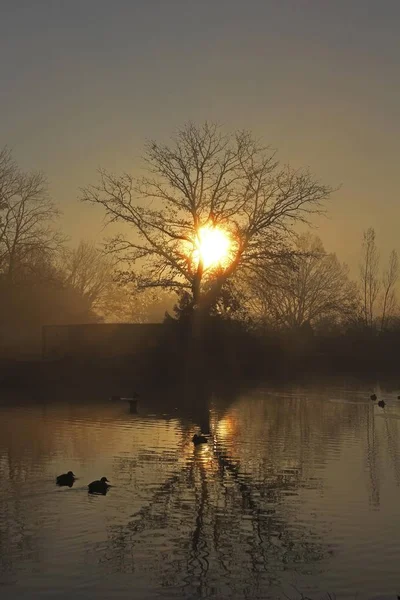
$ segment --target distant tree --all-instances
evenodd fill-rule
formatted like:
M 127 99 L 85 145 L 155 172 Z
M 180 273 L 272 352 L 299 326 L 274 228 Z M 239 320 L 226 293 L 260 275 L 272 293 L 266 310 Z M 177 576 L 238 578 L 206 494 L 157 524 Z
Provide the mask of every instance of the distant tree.
M 21 170 L 13 158 L 10 151 L 6 148 L 0 151 L 0 351 L 9 355 L 38 351 L 40 347 L 41 327 L 46 324 L 75 323 L 86 322 L 97 319 L 88 300 L 66 280 L 60 268 L 60 256 L 63 252 L 65 239 L 55 225 L 60 213 L 49 196 L 46 178 L 42 173 L 26 173 Z
M 31 261 L 31 257 L 46 254 L 50 256 L 59 250 L 65 239 L 54 226 L 54 222 L 59 217 L 59 212 L 48 194 L 46 177 L 41 172 L 23 173 L 18 167 L 8 149 L 3 149 L 0 153 L 0 255 L 2 272 L 10 282 L 14 280 L 17 270 L 25 267 Z
M 360 266 L 360 271 L 363 305 L 364 322 L 366 326 L 372 328 L 374 323 L 376 304 L 380 289 L 379 264 L 379 254 L 376 243 L 376 236 L 374 228 L 370 227 L 363 235 L 362 252 L 362 256 Z
M 110 256 L 106 256 L 103 252 L 92 243 L 81 241 L 77 247 L 73 249 L 64 249 L 62 265 L 61 269 L 65 283 L 78 293 L 85 301 L 90 310 L 102 315 L 106 316 L 114 310 L 114 305 L 118 304 L 118 295 L 119 291 L 115 282 L 115 262 Z
M 104 170 L 100 170 L 100 182 L 83 190 L 82 200 L 101 205 L 105 210 L 108 221 L 131 225 L 132 231 L 112 238 L 108 249 L 128 264 L 128 270 L 135 265 L 140 274 L 139 283 L 141 287 L 158 287 L 189 293 L 190 305 L 208 312 L 220 295 L 224 285 L 236 271 L 260 271 L 279 257 L 289 253 L 288 242 L 297 222 L 306 222 L 311 214 L 321 211 L 322 202 L 331 194 L 331 188 L 315 181 L 309 172 L 280 166 L 274 152 L 258 143 L 249 133 L 241 131 L 225 136 L 217 126 L 206 124 L 200 127 L 190 124 L 179 130 L 169 146 L 152 141 L 147 144 L 144 156 L 150 175 L 137 179 L 130 174 L 114 175 Z M 197 251 L 203 227 L 224 229 L 231 239 L 230 260 L 225 266 L 207 265 Z
M 6 147 L 0 150 L 0 209 L 3 210 L 6 208 L 6 200 L 18 186 L 18 178 L 19 172 L 16 164 L 9 149 Z
M 282 265 L 280 269 L 271 273 L 269 277 L 257 277 L 250 280 L 250 288 L 251 308 L 262 321 L 280 327 L 296 329 L 308 324 L 313 326 L 324 320 L 343 320 L 353 313 L 357 304 L 357 289 L 355 284 L 349 280 L 348 268 L 339 262 L 335 254 L 327 254 L 320 239 L 310 234 L 302 234 L 295 242 L 295 257 L 293 263 L 288 265 Z
M 175 300 L 171 297 L 171 292 L 149 289 L 144 290 L 137 287 L 136 282 L 124 283 L 118 280 L 115 257 L 106 254 L 94 244 L 83 241 L 82 240 L 76 249 L 65 249 L 60 270 L 63 282 L 81 296 L 91 312 L 108 321 L 145 323 L 146 322 L 161 322 L 164 317 L 165 311 L 172 307 Z
M 33 253 L 28 261 L 18 268 L 11 283 L 7 277 L 0 277 L 0 353 L 5 353 L 10 356 L 40 352 L 41 336 L 41 329 L 43 325 L 96 322 L 100 319 L 91 309 L 86 300 L 81 294 L 65 282 L 56 264 L 45 254 Z
M 144 289 L 138 288 L 134 282 L 122 285 L 116 285 L 116 295 L 119 295 L 112 304 L 112 308 L 108 314 L 108 318 L 112 318 L 113 321 L 134 323 L 161 323 L 164 319 L 166 311 L 171 311 L 176 301 L 176 296 L 171 290 L 162 290 L 151 288 Z
M 396 298 L 395 287 L 399 277 L 399 264 L 397 252 L 393 249 L 389 257 L 388 265 L 383 274 L 382 281 L 383 294 L 382 303 L 381 330 L 384 330 L 389 319 L 393 316 L 396 305 Z

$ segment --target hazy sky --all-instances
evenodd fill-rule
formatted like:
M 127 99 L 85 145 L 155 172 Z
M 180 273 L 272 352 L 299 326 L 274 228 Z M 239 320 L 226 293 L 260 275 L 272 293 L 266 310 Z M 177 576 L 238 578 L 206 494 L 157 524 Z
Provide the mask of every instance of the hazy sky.
M 165 139 L 174 129 L 190 119 L 200 123 L 207 119 L 221 122 L 228 129 L 247 128 L 278 149 L 281 158 L 295 166 L 307 166 L 326 183 L 342 186 L 331 201 L 329 221 L 322 222 L 319 231 L 329 251 L 335 250 L 341 258 L 356 266 L 362 230 L 373 224 L 384 256 L 392 246 L 399 250 L 400 198 L 397 174 L 400 168 L 400 0 L 161 0 L 0 0 L 0 146 L 10 145 L 23 169 L 43 169 L 49 177 L 52 193 L 63 209 L 65 230 L 76 239 L 102 237 L 100 211 L 77 202 L 78 188 L 96 180 L 95 170 L 100 165 L 113 170 L 134 169 L 146 138 Z

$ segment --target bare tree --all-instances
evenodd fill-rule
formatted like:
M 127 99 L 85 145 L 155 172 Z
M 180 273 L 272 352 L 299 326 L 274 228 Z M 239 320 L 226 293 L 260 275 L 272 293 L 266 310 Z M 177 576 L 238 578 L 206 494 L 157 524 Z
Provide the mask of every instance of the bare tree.
M 106 255 L 92 243 L 81 241 L 75 249 L 65 249 L 63 253 L 63 262 L 62 269 L 64 282 L 81 295 L 85 300 L 90 310 L 95 311 L 104 316 L 111 312 L 117 303 L 120 292 L 114 280 L 115 274 L 115 261 L 110 257 Z
M 316 182 L 308 171 L 299 171 L 280 166 L 272 150 L 259 144 L 249 133 L 241 131 L 225 136 L 217 125 L 206 124 L 200 127 L 190 124 L 179 130 L 170 146 L 151 142 L 146 145 L 145 159 L 149 175 L 138 180 L 128 173 L 117 176 L 104 170 L 100 170 L 100 182 L 83 190 L 82 200 L 103 206 L 108 222 L 127 223 L 133 228 L 132 233 L 118 235 L 111 241 L 108 249 L 131 266 L 136 263 L 140 270 L 139 284 L 143 287 L 158 287 L 189 291 L 193 306 L 208 309 L 218 296 L 225 282 L 237 271 L 255 271 L 288 252 L 288 241 L 297 222 L 306 222 L 311 214 L 322 211 L 322 203 L 331 193 L 331 188 Z M 203 227 L 219 228 L 225 231 L 231 240 L 230 261 L 224 267 L 206 264 L 195 252 Z
M 46 177 L 40 172 L 22 173 L 13 160 L 10 151 L 5 148 L 0 154 L 0 208 L 1 212 L 0 229 L 0 253 L 2 269 L 9 281 L 13 281 L 17 267 L 24 267 L 32 255 L 45 254 L 50 255 L 59 249 L 65 239 L 54 227 L 54 221 L 59 217 L 59 212 L 48 194 Z
M 18 169 L 16 164 L 12 157 L 11 151 L 6 147 L 0 151 L 0 233 L 0 265 L 3 269 L 7 251 L 4 243 L 5 231 L 4 214 L 7 208 L 7 200 L 18 190 Z
M 273 272 L 269 278 L 257 277 L 250 280 L 250 290 L 251 308 L 261 320 L 266 321 L 272 324 L 289 328 L 297 328 L 307 322 L 314 324 L 322 318 L 335 317 L 342 319 L 352 314 L 357 303 L 357 289 L 355 284 L 349 280 L 347 266 L 340 263 L 335 254 L 327 254 L 320 239 L 309 234 L 303 234 L 296 240 L 294 264 L 282 266 L 280 270 Z
M 135 283 L 122 284 L 117 280 L 116 263 L 114 257 L 106 254 L 94 244 L 82 240 L 75 249 L 65 249 L 62 256 L 63 260 L 60 269 L 62 281 L 82 297 L 89 309 L 106 320 L 143 323 L 148 322 L 161 322 L 167 309 L 171 309 L 174 303 L 174 299 L 171 293 L 153 289 L 139 289 Z
M 390 255 L 387 269 L 384 271 L 382 279 L 383 293 L 382 306 L 381 327 L 383 331 L 388 320 L 393 314 L 396 304 L 396 299 L 395 288 L 399 275 L 399 268 L 398 255 L 396 251 L 393 249 Z
M 18 188 L 18 169 L 16 164 L 9 149 L 6 147 L 0 150 L 0 209 L 2 210 L 6 208 L 6 199 Z
M 360 271 L 363 300 L 363 304 L 364 322 L 367 327 L 372 327 L 374 322 L 376 301 L 380 290 L 379 267 L 379 253 L 376 244 L 376 237 L 375 230 L 370 227 L 363 235 L 362 254 L 362 258 L 360 266 Z

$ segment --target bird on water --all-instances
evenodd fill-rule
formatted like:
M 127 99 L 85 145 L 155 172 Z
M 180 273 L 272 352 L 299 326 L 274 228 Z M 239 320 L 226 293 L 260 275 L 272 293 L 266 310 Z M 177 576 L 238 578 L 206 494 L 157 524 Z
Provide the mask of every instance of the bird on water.
M 105 495 L 107 492 L 110 486 L 107 477 L 103 477 L 99 480 L 97 480 L 92 482 L 88 485 L 89 493 L 94 494 L 101 494 Z
M 384 408 L 385 404 L 386 404 L 384 400 L 380 400 L 378 403 L 378 406 L 382 408 Z
M 76 476 L 74 475 L 72 471 L 69 471 L 56 477 L 56 484 L 60 486 L 67 486 L 72 487 L 75 480 L 76 480 Z
M 192 441 L 195 446 L 208 443 L 208 441 L 206 437 L 202 435 L 194 434 Z
M 372 401 L 376 401 L 377 399 L 377 398 L 376 394 L 372 394 L 370 397 L 370 398 Z

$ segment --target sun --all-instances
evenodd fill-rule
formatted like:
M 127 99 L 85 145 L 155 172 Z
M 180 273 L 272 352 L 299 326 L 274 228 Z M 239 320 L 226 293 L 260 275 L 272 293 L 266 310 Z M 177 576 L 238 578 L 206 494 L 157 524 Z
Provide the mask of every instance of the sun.
M 219 227 L 214 227 L 209 225 L 205 225 L 198 230 L 193 244 L 192 259 L 194 263 L 198 265 L 201 260 L 204 269 L 222 267 L 226 267 L 232 259 L 232 242 L 228 233 Z

